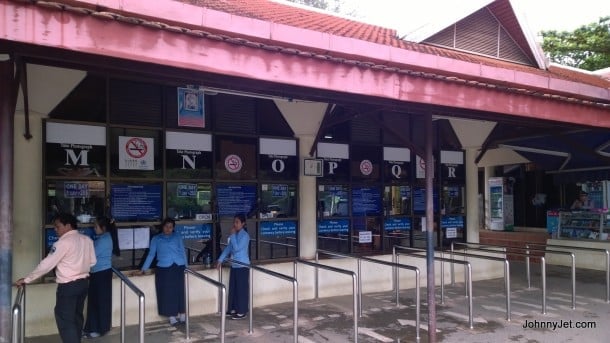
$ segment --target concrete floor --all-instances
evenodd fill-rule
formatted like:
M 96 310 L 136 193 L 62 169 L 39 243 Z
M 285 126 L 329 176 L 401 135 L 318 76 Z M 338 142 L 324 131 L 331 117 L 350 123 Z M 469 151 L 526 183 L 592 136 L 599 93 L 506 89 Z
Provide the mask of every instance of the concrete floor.
M 539 269 L 533 267 L 532 288 L 527 290 L 523 263 L 513 262 L 511 266 L 511 321 L 506 321 L 506 304 L 503 279 L 498 279 L 475 282 L 473 286 L 473 304 L 474 328 L 470 329 L 468 323 L 468 305 L 463 283 L 445 287 L 445 303 L 440 305 L 440 286 L 437 290 L 437 342 L 521 342 L 525 343 L 546 342 L 607 342 L 610 335 L 610 304 L 606 303 L 605 272 L 586 270 L 577 270 L 576 309 L 572 309 L 570 273 L 569 268 L 557 266 L 547 266 L 547 314 L 540 313 L 542 306 Z M 416 342 L 414 289 L 400 291 L 400 306 L 396 307 L 393 292 L 365 294 L 363 298 L 363 316 L 358 319 L 359 329 L 358 342 Z M 313 300 L 299 301 L 298 342 L 354 342 L 352 296 L 344 296 Z M 273 306 L 255 307 L 253 313 L 253 332 L 249 334 L 249 320 L 226 320 L 226 342 L 294 342 L 292 304 L 278 304 Z M 216 314 L 190 318 L 191 342 L 219 342 L 220 317 Z M 186 342 L 185 325 L 173 327 L 164 322 L 146 323 L 145 341 L 153 343 Z M 426 290 L 423 286 L 422 295 L 420 342 L 428 342 Z M 115 328 L 105 336 L 95 339 L 83 340 L 97 343 L 120 342 L 119 328 Z M 58 335 L 26 338 L 29 343 L 60 342 Z M 131 342 L 137 341 L 137 327 L 128 327 L 126 331 L 126 341 Z M 523 325 L 546 324 L 546 328 L 524 328 Z M 595 327 L 576 328 L 583 321 Z M 571 327 L 557 327 L 553 329 L 551 325 L 566 325 Z

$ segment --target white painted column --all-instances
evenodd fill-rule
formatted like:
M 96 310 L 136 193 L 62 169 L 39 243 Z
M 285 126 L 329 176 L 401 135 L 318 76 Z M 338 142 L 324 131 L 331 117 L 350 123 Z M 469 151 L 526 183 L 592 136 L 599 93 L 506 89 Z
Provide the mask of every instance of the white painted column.
M 467 233 L 466 231 L 468 243 L 469 242 L 479 243 L 479 232 L 480 228 L 479 219 L 478 172 L 478 168 L 475 162 L 478 150 L 477 148 L 466 148 L 465 153 L 466 203 Z
M 299 245 L 300 257 L 306 259 L 315 257 L 317 247 L 316 194 L 316 177 L 310 176 L 303 176 L 302 167 L 299 173 Z M 303 158 L 309 158 L 309 152 L 315 139 L 314 135 L 299 135 L 299 154 L 301 157 L 300 166 L 303 166 Z

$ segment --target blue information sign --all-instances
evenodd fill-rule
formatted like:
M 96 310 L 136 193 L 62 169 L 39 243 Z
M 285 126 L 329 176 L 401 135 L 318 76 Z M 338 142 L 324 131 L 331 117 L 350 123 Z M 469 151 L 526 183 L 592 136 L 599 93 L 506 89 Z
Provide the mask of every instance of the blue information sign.
M 442 216 L 441 219 L 441 228 L 464 228 L 464 217 L 462 216 Z
M 65 198 L 89 198 L 89 186 L 88 182 L 64 182 L 64 194 Z
M 273 237 L 282 236 L 296 236 L 297 221 L 266 221 L 260 223 L 260 230 L 261 236 L 266 237 L 275 236 Z
M 349 220 L 345 219 L 341 219 L 337 220 L 323 220 L 318 223 L 318 234 L 327 234 L 344 233 L 348 233 L 349 229 Z
M 211 239 L 212 223 L 203 223 L 201 224 L 176 224 L 176 232 L 178 232 L 182 235 L 183 239 Z
M 134 221 L 132 220 L 149 221 L 160 220 L 161 216 L 161 207 L 162 189 L 161 184 L 131 185 L 126 184 L 115 184 L 111 186 L 111 212 L 113 217 L 118 221 Z
M 369 187 L 361 187 L 357 188 L 353 188 L 352 195 L 352 205 L 353 203 L 352 214 L 355 216 L 364 216 L 379 215 L 381 214 L 382 206 L 381 193 L 379 188 Z
M 56 233 L 54 228 L 45 228 L 45 246 L 48 248 L 52 246 L 59 238 Z M 91 238 L 92 240 L 95 236 L 95 232 L 93 227 L 83 227 L 78 229 L 79 232 Z
M 421 214 L 425 213 L 426 209 L 426 189 L 420 187 L 414 189 L 413 194 L 413 208 L 415 213 Z M 433 211 L 436 212 L 438 211 L 438 191 L 434 188 L 433 195 Z
M 217 188 L 217 195 L 219 214 L 221 216 L 232 216 L 241 213 L 247 216 L 253 209 L 256 202 L 256 189 L 254 185 L 219 185 Z
M 406 231 L 411 230 L 411 218 L 401 217 L 403 218 L 396 218 L 392 217 L 394 218 L 386 218 L 384 222 L 384 227 L 385 231 Z
M 177 196 L 180 197 L 189 197 L 193 198 L 197 196 L 197 184 L 191 183 L 179 183 L 177 186 Z
M 288 192 L 288 185 L 284 184 L 273 184 L 272 186 L 271 184 L 272 196 L 273 197 L 278 197 L 282 198 L 287 196 Z

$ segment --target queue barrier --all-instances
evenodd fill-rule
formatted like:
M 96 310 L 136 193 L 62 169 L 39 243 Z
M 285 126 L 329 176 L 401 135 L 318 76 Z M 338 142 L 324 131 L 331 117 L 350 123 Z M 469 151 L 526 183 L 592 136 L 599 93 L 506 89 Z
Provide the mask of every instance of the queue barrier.
M 249 268 L 249 281 L 250 285 L 249 306 L 249 333 L 253 334 L 253 291 L 254 287 L 253 282 L 253 271 L 255 270 L 277 278 L 291 282 L 293 286 L 293 329 L 294 343 L 298 343 L 298 283 L 296 277 L 290 277 L 280 273 L 257 266 L 241 262 L 227 258 L 225 262 L 234 264 Z M 219 267 L 219 282 L 222 283 L 222 271 Z M 225 312 L 220 312 L 223 317 Z
M 509 247 L 505 246 L 475 243 L 455 242 L 451 242 L 457 245 L 462 245 L 466 247 L 466 249 L 473 249 L 472 246 L 482 246 L 485 248 L 473 248 L 477 250 L 492 253 L 503 253 L 507 259 L 509 254 L 510 255 L 526 257 L 529 262 L 530 251 L 541 252 L 562 255 L 569 255 L 571 259 L 571 263 L 572 299 L 572 309 L 576 309 L 576 287 L 575 278 L 576 280 L 575 271 L 575 257 L 574 253 L 563 251 L 540 249 L 528 249 L 520 247 Z M 526 267 L 526 275 L 528 282 L 528 290 L 530 287 L 530 276 L 529 263 Z M 510 249 L 522 251 L 527 251 L 522 253 L 512 251 L 509 252 L 505 249 Z M 484 247 L 495 248 L 500 248 L 504 249 L 503 251 L 488 249 Z
M 121 280 L 120 293 L 120 332 L 121 330 L 120 338 L 120 342 L 123 343 L 125 342 L 125 326 L 126 317 L 125 312 L 126 308 L 125 293 L 125 286 L 129 287 L 132 292 L 138 296 L 138 300 L 139 308 L 138 312 L 139 318 L 139 330 L 138 332 L 139 342 L 144 343 L 145 308 L 145 297 L 144 293 L 131 282 L 124 274 L 113 267 L 112 272 Z
M 221 312 L 220 335 L 219 333 L 221 343 L 225 342 L 226 325 L 226 321 L 224 313 L 226 312 L 226 294 L 227 294 L 225 285 L 206 276 L 196 272 L 188 268 L 185 268 L 184 273 L 185 301 L 186 322 L 185 323 L 186 339 L 187 341 L 191 339 L 190 334 L 190 297 L 189 278 L 189 274 L 199 279 L 207 282 L 218 288 L 221 295 L 219 301 Z
M 295 279 L 297 276 L 297 264 L 304 264 L 316 268 L 316 274 L 318 269 L 323 269 L 337 273 L 349 275 L 352 277 L 353 297 L 353 312 L 354 334 L 354 343 L 358 343 L 358 300 L 357 295 L 359 292 L 357 281 L 357 276 L 355 272 L 321 264 L 300 259 L 294 260 L 294 267 Z M 317 279 L 316 281 L 316 300 L 318 292 Z
M 606 276 L 606 296 L 605 300 L 607 303 L 610 302 L 610 254 L 608 249 L 599 248 L 581 247 L 569 246 L 550 244 L 531 243 L 527 243 L 525 246 L 527 250 L 531 246 L 540 246 L 556 248 L 560 248 L 572 251 L 571 250 L 598 252 L 605 254 Z M 529 274 L 529 256 L 526 259 L 526 266 L 528 273 L 528 288 L 530 283 Z
M 14 303 L 12 309 L 12 324 L 11 343 L 24 343 L 25 337 L 25 311 L 26 289 L 26 285 L 24 284 L 18 287 L 17 292 Z
M 465 269 L 467 272 L 465 276 L 466 291 L 466 295 L 468 298 L 469 328 L 474 329 L 473 312 L 472 283 L 472 268 L 470 262 L 434 256 L 434 259 L 442 263 L 447 262 L 456 263 L 465 265 Z M 399 265 L 399 256 L 401 255 L 427 259 L 427 256 L 419 254 L 426 251 L 422 249 L 400 246 L 394 246 L 393 251 L 393 258 Z M 444 304 L 444 269 L 441 268 L 441 304 Z M 397 254 L 396 249 L 412 251 L 416 251 L 417 253 L 408 252 L 398 253 Z M 396 275 L 396 279 L 398 279 L 398 275 Z
M 362 261 L 384 265 L 392 267 L 392 270 L 400 268 L 405 269 L 412 270 L 415 272 L 416 294 L 416 338 L 418 342 L 420 339 L 419 327 L 420 321 L 420 306 L 421 302 L 420 291 L 420 269 L 414 266 L 379 260 L 363 256 L 356 256 L 328 251 L 320 249 L 316 250 L 316 263 L 319 263 L 319 254 L 321 253 L 327 255 L 348 258 L 353 258 L 357 259 L 358 297 L 358 312 L 360 317 L 363 317 L 362 308 L 362 276 L 361 267 Z M 399 286 L 394 287 L 395 294 L 396 306 L 400 307 L 399 298 Z M 318 297 L 318 272 L 316 268 L 315 278 L 316 300 Z

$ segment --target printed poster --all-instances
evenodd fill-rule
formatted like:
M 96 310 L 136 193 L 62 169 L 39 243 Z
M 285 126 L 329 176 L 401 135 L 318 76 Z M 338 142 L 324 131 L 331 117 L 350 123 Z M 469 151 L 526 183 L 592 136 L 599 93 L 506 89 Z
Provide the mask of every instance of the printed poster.
M 202 90 L 186 88 L 178 88 L 178 126 L 185 127 L 190 127 L 205 128 L 204 99 L 204 94 Z

